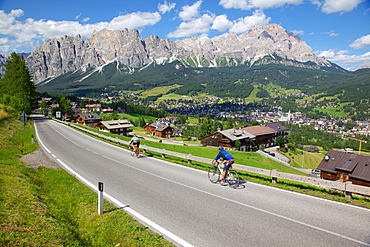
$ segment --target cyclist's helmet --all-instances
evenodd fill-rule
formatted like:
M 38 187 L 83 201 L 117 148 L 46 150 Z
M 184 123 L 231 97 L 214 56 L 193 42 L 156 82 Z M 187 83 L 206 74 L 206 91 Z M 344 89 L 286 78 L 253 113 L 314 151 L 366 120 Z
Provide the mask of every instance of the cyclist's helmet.
M 221 150 L 225 148 L 223 146 L 219 146 L 218 149 Z

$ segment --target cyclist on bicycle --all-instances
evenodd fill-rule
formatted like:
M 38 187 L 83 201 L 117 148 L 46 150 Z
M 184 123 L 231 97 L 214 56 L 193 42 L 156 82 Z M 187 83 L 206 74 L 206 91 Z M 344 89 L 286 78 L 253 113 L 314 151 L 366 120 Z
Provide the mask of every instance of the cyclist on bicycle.
M 218 146 L 219 152 L 215 159 L 212 162 L 213 164 L 221 158 L 223 159 L 223 161 L 225 164 L 222 175 L 221 180 L 221 182 L 224 182 L 224 180 L 229 169 L 234 162 L 234 157 L 225 150 L 223 146 Z
M 129 144 L 129 146 L 131 146 L 135 152 L 135 149 L 139 150 L 140 143 L 140 139 L 138 138 L 136 134 L 134 134 L 134 135 L 130 141 Z

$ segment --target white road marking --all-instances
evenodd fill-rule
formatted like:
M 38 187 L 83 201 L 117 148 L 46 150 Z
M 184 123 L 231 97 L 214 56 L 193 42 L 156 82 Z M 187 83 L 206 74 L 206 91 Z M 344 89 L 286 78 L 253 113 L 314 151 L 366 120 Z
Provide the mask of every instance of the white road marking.
M 142 215 L 130 208 L 128 206 L 116 199 L 112 196 L 105 192 L 103 193 L 104 197 L 116 205 L 121 208 L 129 214 L 132 215 L 145 224 L 151 227 L 168 238 L 172 240 L 176 243 L 182 246 L 187 247 L 193 247 L 193 245 L 187 242 L 181 238 L 160 226 Z M 37 135 L 39 142 L 45 150 L 53 156 L 69 173 L 73 175 L 79 180 L 88 186 L 95 191 L 98 192 L 98 188 L 79 174 L 76 172 L 61 160 L 59 159 L 53 154 L 46 147 Z M 36 130 L 36 136 L 37 134 L 37 129 Z M 36 126 L 35 124 L 35 128 L 38 128 Z M 105 157 L 107 156 L 102 156 Z
M 361 241 L 353 238 L 336 233 L 332 231 L 328 230 L 291 218 L 272 212 L 265 210 L 240 202 L 221 196 L 212 193 L 196 188 L 190 186 L 164 177 L 150 173 L 137 167 L 132 167 L 127 164 L 109 157 L 102 155 L 103 157 L 137 170 L 156 177 L 188 188 L 208 195 L 228 201 L 249 208 L 280 218 L 314 229 L 348 240 L 354 242 L 358 243 L 364 246 L 370 246 L 370 244 Z M 117 205 L 121 205 L 123 209 L 129 213 L 134 215 L 147 224 L 151 226 L 154 224 L 153 228 L 157 230 L 171 239 L 177 242 L 180 241 L 184 243 L 183 246 L 193 246 L 175 235 L 167 231 L 158 225 L 131 209 L 127 211 L 128 207 L 114 198 L 106 194 L 105 197 L 113 202 Z M 81 176 L 75 172 L 69 167 L 60 160 L 57 160 L 68 170 L 86 184 L 97 192 L 97 188 Z M 42 142 L 40 142 L 44 148 L 46 148 Z M 160 227 L 158 229 L 154 226 Z M 79 146 L 81 145 L 75 144 Z M 163 233 L 167 232 L 167 234 Z

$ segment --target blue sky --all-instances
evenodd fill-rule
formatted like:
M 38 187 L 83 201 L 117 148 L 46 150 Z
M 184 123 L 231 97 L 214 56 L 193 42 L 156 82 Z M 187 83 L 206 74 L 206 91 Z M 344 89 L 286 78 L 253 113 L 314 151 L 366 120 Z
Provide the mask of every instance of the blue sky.
M 345 68 L 351 68 L 366 63 L 370 63 L 370 0 L 201 0 L 197 1 L 191 0 L 107 0 L 103 1 L 91 0 L 0 0 L 0 53 L 17 52 L 30 52 L 37 46 L 43 44 L 44 40 L 61 37 L 65 35 L 72 36 L 79 34 L 85 39 L 89 38 L 94 30 L 99 30 L 106 28 L 111 30 L 138 29 L 143 39 L 151 35 L 157 35 L 163 39 L 168 38 L 172 40 L 181 39 L 192 36 L 207 36 L 211 38 L 227 32 L 234 32 L 239 35 L 254 27 L 274 23 L 297 35 L 311 47 L 316 55 L 325 57 L 329 60 Z

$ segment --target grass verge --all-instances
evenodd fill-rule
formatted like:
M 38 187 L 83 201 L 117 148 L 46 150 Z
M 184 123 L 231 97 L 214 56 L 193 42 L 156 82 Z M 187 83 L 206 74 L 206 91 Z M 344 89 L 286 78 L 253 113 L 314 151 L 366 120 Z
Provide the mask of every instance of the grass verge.
M 36 170 L 20 162 L 19 158 L 24 154 L 29 153 L 38 149 L 38 144 L 31 141 L 34 131 L 30 122 L 23 127 L 19 121 L 5 117 L 0 120 L 0 136 L 2 141 L 0 148 L 0 246 L 174 246 L 165 240 L 158 234 L 154 233 L 147 228 L 143 226 L 122 210 L 117 208 L 109 202 L 104 202 L 104 215 L 97 215 L 97 194 L 62 169 L 51 169 L 40 167 Z

